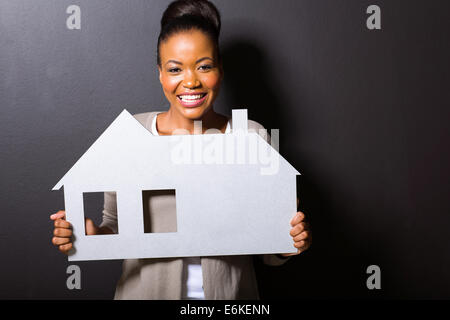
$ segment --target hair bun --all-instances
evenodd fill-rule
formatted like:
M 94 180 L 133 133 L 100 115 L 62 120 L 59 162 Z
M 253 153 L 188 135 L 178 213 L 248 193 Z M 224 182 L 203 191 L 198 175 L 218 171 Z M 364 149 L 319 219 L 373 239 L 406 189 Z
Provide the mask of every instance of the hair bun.
M 206 0 L 176 0 L 169 4 L 162 17 L 161 22 L 161 29 L 164 29 L 166 25 L 170 24 L 173 20 L 187 16 L 190 18 L 194 18 L 206 20 L 208 23 L 214 27 L 218 36 L 220 32 L 221 27 L 221 23 L 220 14 L 216 7 L 210 1 Z
M 157 65 L 161 67 L 160 44 L 168 39 L 170 36 L 179 32 L 188 31 L 195 29 L 202 31 L 205 34 L 212 40 L 216 48 L 216 53 L 219 61 L 221 60 L 221 56 L 219 46 L 219 39 L 221 23 L 220 13 L 213 3 L 207 0 L 177 0 L 170 3 L 164 12 L 161 21 L 161 30 L 158 37 L 157 54 Z

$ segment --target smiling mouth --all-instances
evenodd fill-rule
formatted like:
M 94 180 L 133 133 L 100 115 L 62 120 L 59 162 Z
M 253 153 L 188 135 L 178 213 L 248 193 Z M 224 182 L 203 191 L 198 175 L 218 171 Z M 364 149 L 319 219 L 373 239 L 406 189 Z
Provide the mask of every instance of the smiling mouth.
M 191 95 L 189 94 L 177 95 L 177 98 L 182 106 L 190 108 L 191 107 L 197 107 L 201 105 L 205 102 L 207 94 L 208 93 L 201 93 L 197 94 L 193 94 Z
M 178 99 L 179 99 L 184 102 L 191 103 L 192 103 L 196 102 L 200 100 L 204 97 L 205 97 L 207 93 L 200 93 L 202 94 L 189 95 L 183 94 L 185 95 L 177 95 Z

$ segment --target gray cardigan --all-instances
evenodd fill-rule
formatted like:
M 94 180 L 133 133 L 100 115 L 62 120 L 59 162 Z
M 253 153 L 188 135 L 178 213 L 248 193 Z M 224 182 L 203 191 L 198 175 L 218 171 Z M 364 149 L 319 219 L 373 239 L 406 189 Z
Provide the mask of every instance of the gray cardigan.
M 184 274 L 184 258 L 151 258 L 149 259 L 128 259 L 123 261 L 122 274 L 117 284 L 114 299 L 181 299 L 182 295 Z M 202 274 L 205 299 L 258 299 L 259 297 L 252 256 L 244 255 L 235 255 L 233 256 L 219 256 L 201 257 Z M 150 209 L 145 214 L 150 214 L 151 232 L 167 232 L 171 225 L 174 225 L 174 221 L 169 221 L 176 215 L 166 214 L 169 210 L 175 210 L 175 196 L 171 194 L 158 193 L 143 200 L 147 203 L 143 206 Z M 115 193 L 106 192 L 105 196 L 102 226 L 106 226 L 117 233 L 117 209 Z M 149 112 L 133 115 L 137 120 L 151 132 L 151 123 L 158 112 Z M 287 260 L 275 255 L 258 255 L 266 265 L 281 265 Z M 248 130 L 264 129 L 260 124 L 248 119 Z M 268 134 L 264 138 L 268 139 Z

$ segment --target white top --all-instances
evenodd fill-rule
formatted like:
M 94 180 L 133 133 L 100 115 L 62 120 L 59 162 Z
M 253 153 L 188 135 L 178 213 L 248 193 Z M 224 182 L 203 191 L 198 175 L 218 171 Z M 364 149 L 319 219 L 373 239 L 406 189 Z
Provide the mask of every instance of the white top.
M 156 123 L 157 115 L 153 118 L 151 126 L 151 132 L 154 136 L 155 135 L 159 136 L 159 132 L 158 134 Z M 227 124 L 226 131 L 225 129 L 225 134 L 229 134 L 231 130 L 230 121 L 228 121 Z M 162 112 L 158 112 L 157 114 L 161 113 Z
M 188 257 L 184 259 L 183 286 L 181 299 L 193 300 L 196 299 L 205 299 L 203 287 L 203 283 L 201 263 L 200 257 Z M 156 136 L 160 136 L 157 130 L 156 121 L 157 117 L 156 115 L 153 119 L 151 126 L 151 133 Z M 225 133 L 230 133 L 230 121 L 228 121 Z M 156 113 L 159 114 L 160 112 Z
M 205 300 L 203 285 L 203 278 L 202 273 L 201 262 L 200 257 L 188 257 L 183 259 L 183 269 L 182 294 L 181 299 L 188 300 Z

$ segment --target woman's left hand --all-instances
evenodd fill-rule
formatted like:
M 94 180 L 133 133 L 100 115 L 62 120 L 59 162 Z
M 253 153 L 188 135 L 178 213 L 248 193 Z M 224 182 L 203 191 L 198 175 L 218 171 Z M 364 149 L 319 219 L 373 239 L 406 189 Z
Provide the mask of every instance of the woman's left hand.
M 308 223 L 304 221 L 305 217 L 303 212 L 299 211 L 291 220 L 292 229 L 290 230 L 290 234 L 293 238 L 294 243 L 294 247 L 298 249 L 296 253 L 290 253 L 282 254 L 282 256 L 286 257 L 299 254 L 309 248 L 312 242 L 312 236 L 310 228 Z

